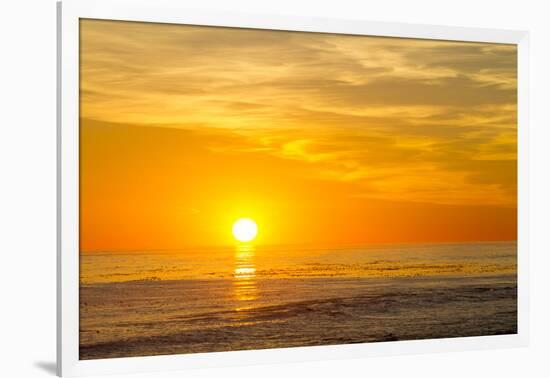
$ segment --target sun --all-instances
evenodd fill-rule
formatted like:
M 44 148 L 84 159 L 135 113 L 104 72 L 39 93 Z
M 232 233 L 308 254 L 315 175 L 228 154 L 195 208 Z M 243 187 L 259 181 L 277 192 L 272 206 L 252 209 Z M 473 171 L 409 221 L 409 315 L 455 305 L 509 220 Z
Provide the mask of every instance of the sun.
M 232 231 L 235 239 L 241 242 L 248 242 L 252 240 L 256 237 L 258 230 L 257 223 L 256 225 L 255 221 L 249 218 L 239 218 L 233 225 Z

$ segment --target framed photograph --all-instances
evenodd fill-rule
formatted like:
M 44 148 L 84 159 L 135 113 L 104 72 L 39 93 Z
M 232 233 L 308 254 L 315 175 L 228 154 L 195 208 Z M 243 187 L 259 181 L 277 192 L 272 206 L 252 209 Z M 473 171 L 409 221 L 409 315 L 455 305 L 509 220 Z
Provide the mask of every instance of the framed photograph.
M 181 9 L 177 1 L 64 1 L 58 4 L 58 204 L 58 374 L 65 376 L 146 371 L 520 346 L 528 344 L 527 56 L 527 32 L 368 22 L 364 21 Z

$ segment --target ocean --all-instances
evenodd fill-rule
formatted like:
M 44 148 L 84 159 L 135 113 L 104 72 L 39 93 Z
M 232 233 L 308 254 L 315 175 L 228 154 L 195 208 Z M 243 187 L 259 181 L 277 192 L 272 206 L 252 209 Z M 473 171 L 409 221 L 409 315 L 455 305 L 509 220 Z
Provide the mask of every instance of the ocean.
M 292 246 L 262 247 L 243 244 L 225 248 L 209 248 L 173 251 L 82 252 L 80 258 L 80 359 L 90 359 L 340 344 L 506 334 L 517 333 L 517 246 L 515 242 L 486 242 L 482 243 L 373 245 L 367 246 Z

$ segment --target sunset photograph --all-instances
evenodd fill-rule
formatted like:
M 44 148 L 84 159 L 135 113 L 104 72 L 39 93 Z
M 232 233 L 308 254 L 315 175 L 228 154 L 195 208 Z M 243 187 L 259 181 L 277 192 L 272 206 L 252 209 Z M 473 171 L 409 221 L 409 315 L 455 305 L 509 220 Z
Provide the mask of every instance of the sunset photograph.
M 503 44 L 87 19 L 80 19 L 79 218 L 79 358 L 83 360 L 130 357 L 501 335 L 517 333 L 517 45 Z

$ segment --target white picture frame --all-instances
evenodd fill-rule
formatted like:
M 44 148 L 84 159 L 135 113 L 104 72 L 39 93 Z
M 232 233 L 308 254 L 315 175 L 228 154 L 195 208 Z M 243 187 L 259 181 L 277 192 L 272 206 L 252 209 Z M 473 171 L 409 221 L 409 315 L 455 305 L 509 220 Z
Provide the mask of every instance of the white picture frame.
M 375 356 L 527 346 L 529 337 L 529 235 L 528 108 L 528 65 L 529 37 L 527 32 L 519 31 L 373 22 L 354 20 L 319 18 L 221 11 L 186 9 L 176 0 L 64 0 L 58 7 L 58 142 L 58 208 L 57 343 L 57 371 L 59 376 L 71 376 L 176 370 L 182 369 L 330 359 L 358 358 Z M 88 360 L 79 360 L 79 49 L 79 21 L 83 18 L 135 21 L 313 32 L 319 32 L 394 37 L 516 44 L 518 48 L 518 276 L 518 333 L 513 335 L 485 336 L 461 338 L 388 342 L 378 343 L 227 352 Z

